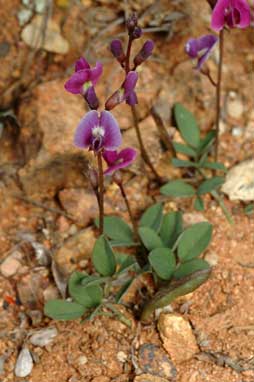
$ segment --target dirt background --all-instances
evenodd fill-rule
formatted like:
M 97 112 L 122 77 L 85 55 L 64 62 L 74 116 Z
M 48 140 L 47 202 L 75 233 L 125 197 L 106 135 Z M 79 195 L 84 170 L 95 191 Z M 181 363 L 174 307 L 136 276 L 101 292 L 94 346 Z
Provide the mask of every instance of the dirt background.
M 92 1 L 57 1 L 45 10 L 59 28 L 59 34 L 70 44 L 65 54 L 48 52 L 44 49 L 32 49 L 22 40 L 21 33 L 31 19 L 20 25 L 19 15 L 22 10 L 27 9 L 26 2 L 0 0 L 0 55 L 1 59 L 0 82 L 0 200 L 0 382 L 22 381 L 27 382 L 124 382 L 128 381 L 145 382 L 254 382 L 254 259 L 254 216 L 245 216 L 242 203 L 224 200 L 236 220 L 231 227 L 214 201 L 207 197 L 205 201 L 206 209 L 203 213 L 194 212 L 190 200 L 168 200 L 165 209 L 183 210 L 186 224 L 207 220 L 214 225 L 213 241 L 204 256 L 213 266 L 212 275 L 208 282 L 193 293 L 174 302 L 160 320 L 140 327 L 128 307 L 122 308 L 132 322 L 132 327 L 128 328 L 117 320 L 104 317 L 97 318 L 92 322 L 55 323 L 42 315 L 44 302 L 59 295 L 57 285 L 75 269 L 81 270 L 86 268 L 96 235 L 92 222 L 97 215 L 96 200 L 84 176 L 90 155 L 72 147 L 73 134 L 78 122 L 86 110 L 82 98 L 66 93 L 62 87 L 72 70 L 73 62 L 83 54 L 92 63 L 99 59 L 104 65 L 104 75 L 97 88 L 101 104 L 122 81 L 122 73 L 110 55 L 108 44 L 113 37 L 124 37 L 124 17 L 134 9 L 140 16 L 140 23 L 146 33 L 136 44 L 137 51 L 147 36 L 155 41 L 154 56 L 141 68 L 138 89 L 140 123 L 146 146 L 159 173 L 170 180 L 180 175 L 170 164 L 171 153 L 163 150 L 155 123 L 149 114 L 150 108 L 156 104 L 169 131 L 171 107 L 175 101 L 183 102 L 196 116 L 204 133 L 214 126 L 215 91 L 207 79 L 193 70 L 193 63 L 186 57 L 183 47 L 187 39 L 209 32 L 210 9 L 205 0 L 188 1 L 184 0 Z M 226 33 L 223 79 L 223 105 L 221 131 L 220 159 L 228 168 L 241 161 L 252 157 L 254 145 L 253 76 L 253 53 L 254 31 L 250 28 L 244 31 L 233 30 Z M 164 200 L 154 185 L 152 191 L 144 174 L 144 166 L 140 158 L 125 174 L 126 188 L 136 216 L 155 200 Z M 123 105 L 113 111 L 124 133 L 124 146 L 137 146 L 128 105 Z M 32 373 L 26 378 L 15 377 L 14 370 L 18 355 L 23 347 L 30 348 L 34 363 Z M 128 219 L 124 204 L 116 187 L 108 182 L 106 196 L 106 213 L 117 213 Z M 30 337 L 36 330 L 55 327 L 58 333 L 51 343 L 43 347 L 31 345 Z M 212 76 L 216 75 L 218 52 L 215 51 L 208 63 Z M 52 256 L 58 268 L 53 272 L 48 262 Z M 60 39 L 60 50 L 67 44 Z M 168 327 L 168 341 L 163 337 Z

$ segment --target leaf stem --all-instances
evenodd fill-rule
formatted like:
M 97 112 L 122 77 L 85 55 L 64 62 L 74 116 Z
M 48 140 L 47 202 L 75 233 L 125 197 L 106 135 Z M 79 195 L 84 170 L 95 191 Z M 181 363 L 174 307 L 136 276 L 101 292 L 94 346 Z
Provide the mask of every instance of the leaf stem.
M 104 178 L 103 173 L 102 156 L 102 152 L 99 150 L 97 153 L 98 168 L 99 182 L 99 196 L 98 200 L 99 208 L 99 229 L 100 235 L 102 235 L 104 231 Z
M 218 161 L 219 145 L 219 130 L 220 126 L 221 106 L 221 93 L 222 73 L 223 62 L 224 42 L 224 32 L 223 28 L 220 32 L 219 37 L 219 58 L 218 75 L 216 87 L 216 129 L 215 144 L 215 148 L 214 159 L 216 163 Z
M 209 191 L 213 197 L 217 202 L 221 208 L 226 218 L 229 223 L 229 224 L 233 225 L 234 224 L 234 220 L 232 216 L 226 207 L 223 200 L 219 194 L 216 190 Z M 197 170 L 200 174 L 206 181 L 207 177 L 202 169 L 197 169 Z

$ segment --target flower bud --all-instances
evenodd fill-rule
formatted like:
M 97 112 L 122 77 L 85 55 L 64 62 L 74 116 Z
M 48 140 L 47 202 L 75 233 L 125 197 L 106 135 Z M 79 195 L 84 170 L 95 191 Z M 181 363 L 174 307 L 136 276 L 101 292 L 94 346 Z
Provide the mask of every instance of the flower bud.
M 138 53 L 135 57 L 134 59 L 134 63 L 135 67 L 136 67 L 142 64 L 152 53 L 154 46 L 154 42 L 151 40 L 147 40 L 144 44 L 140 51 Z
M 138 18 L 136 13 L 134 13 L 127 19 L 126 24 L 126 26 L 128 30 L 129 34 L 133 34 L 132 33 L 134 30 L 136 26 L 137 28 L 138 22 Z
M 118 39 L 116 39 L 111 42 L 110 49 L 113 55 L 121 65 L 123 65 L 125 61 L 126 57 L 124 52 L 123 49 L 122 42 Z
M 89 108 L 93 110 L 97 110 L 99 106 L 99 102 L 97 97 L 93 86 L 90 86 L 86 91 L 84 95 L 84 97 L 89 106 Z
M 133 39 L 137 39 L 141 37 L 142 33 L 142 29 L 141 28 L 137 26 L 138 27 L 135 27 L 132 33 L 132 37 Z
M 126 100 L 126 103 L 131 106 L 135 106 L 134 105 L 138 104 L 137 96 L 135 91 L 132 91 L 129 95 Z
M 123 99 L 124 91 L 121 89 L 119 89 L 113 93 L 108 99 L 105 104 L 105 109 L 108 111 L 112 110 L 115 107 L 122 102 L 123 102 L 124 98 Z

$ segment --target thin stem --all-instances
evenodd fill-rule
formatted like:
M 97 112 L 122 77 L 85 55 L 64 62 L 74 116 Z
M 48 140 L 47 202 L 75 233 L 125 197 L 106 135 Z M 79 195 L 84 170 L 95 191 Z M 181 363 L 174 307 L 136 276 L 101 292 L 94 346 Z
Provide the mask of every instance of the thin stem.
M 104 231 L 104 181 L 103 170 L 102 159 L 102 155 L 101 151 L 98 151 L 97 156 L 98 165 L 99 183 L 99 225 L 99 229 L 100 235 L 102 235 Z
M 127 75 L 130 70 L 130 57 L 132 44 L 133 40 L 131 36 L 129 36 L 127 49 L 126 53 L 125 70 Z
M 209 70 L 207 71 L 206 71 L 202 69 L 201 70 L 200 72 L 202 72 L 200 73 L 207 77 L 210 82 L 213 86 L 217 88 L 217 84 L 212 77 Z
M 119 188 L 121 192 L 123 198 L 125 202 L 128 213 L 132 224 L 134 233 L 136 238 L 138 238 L 138 232 L 137 225 L 132 212 L 128 198 L 123 185 L 121 181 L 120 183 L 118 183 Z
M 226 207 L 223 200 L 219 194 L 216 190 L 209 191 L 213 197 L 217 202 L 222 210 L 227 220 L 231 225 L 234 224 L 234 221 L 232 216 Z M 200 175 L 201 175 L 206 181 L 207 177 L 202 169 L 197 169 Z
M 135 105 L 134 104 L 131 108 L 134 124 L 135 129 L 137 137 L 139 144 L 142 157 L 145 162 L 149 167 L 153 173 L 160 184 L 162 184 L 163 183 L 161 178 L 154 167 L 148 155 L 144 145 L 143 142 L 139 126 L 139 124 L 137 112 Z
M 215 146 L 215 150 L 214 159 L 217 163 L 218 160 L 219 142 L 219 130 L 220 126 L 221 106 L 221 90 L 222 74 L 223 60 L 224 40 L 224 31 L 223 28 L 220 32 L 219 39 L 219 57 L 218 76 L 216 88 L 216 129 Z

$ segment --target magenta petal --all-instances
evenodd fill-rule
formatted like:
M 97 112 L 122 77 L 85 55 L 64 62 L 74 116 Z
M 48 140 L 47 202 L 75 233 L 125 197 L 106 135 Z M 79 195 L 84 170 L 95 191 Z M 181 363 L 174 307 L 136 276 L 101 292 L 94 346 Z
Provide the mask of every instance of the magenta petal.
M 104 151 L 103 153 L 103 157 L 107 164 L 110 165 L 114 164 L 118 157 L 117 151 Z
M 75 72 L 86 69 L 90 69 L 90 65 L 89 64 L 84 57 L 81 57 L 80 59 L 76 61 L 75 66 Z
M 103 111 L 101 112 L 100 121 L 100 127 L 101 125 L 104 129 L 105 133 L 103 140 L 103 145 L 106 150 L 113 151 L 117 149 L 121 144 L 122 142 L 122 138 L 119 126 L 116 120 L 112 114 L 108 111 Z
M 134 89 L 136 85 L 138 78 L 138 74 L 134 71 L 130 71 L 127 75 L 127 76 L 124 82 L 122 88 L 123 86 L 124 92 L 124 97 L 127 98 L 131 93 Z
M 200 51 L 206 50 L 204 52 L 198 60 L 197 69 L 200 69 L 204 62 L 207 60 L 211 53 L 214 47 L 218 40 L 218 37 L 217 37 L 213 35 L 204 35 L 206 36 L 202 36 L 199 40 L 199 47 Z
M 126 148 L 122 150 L 115 156 L 117 157 L 115 161 L 111 165 L 108 163 L 109 165 L 108 169 L 103 173 L 106 175 L 108 175 L 113 173 L 115 171 L 124 168 L 128 166 L 135 160 L 137 153 L 133 148 Z
M 218 0 L 213 10 L 212 15 L 211 24 L 211 28 L 216 31 L 219 31 L 223 29 L 225 22 L 225 9 L 229 7 L 231 2 L 231 0 Z
M 101 63 L 99 62 L 97 62 L 95 67 L 94 68 L 90 70 L 90 74 L 89 77 L 90 81 L 92 81 L 93 86 L 95 86 L 99 79 L 102 73 L 103 69 L 103 67 Z
M 137 96 L 135 91 L 132 91 L 129 95 L 126 100 L 126 103 L 131 106 L 133 106 L 139 103 L 138 102 Z
M 211 53 L 214 47 L 218 40 L 218 37 L 214 35 L 210 34 L 209 35 L 205 35 L 200 37 L 201 38 L 193 39 L 189 39 L 185 46 L 186 53 L 192 58 L 198 58 L 198 62 L 196 68 L 196 69 L 200 69 L 203 64 L 207 59 Z
M 89 148 L 92 142 L 92 128 L 99 125 L 99 119 L 97 111 L 89 111 L 85 116 L 80 122 L 76 130 L 74 138 L 74 143 L 77 147 L 82 148 Z
M 238 12 L 234 12 L 233 11 L 233 19 L 235 26 L 237 26 L 239 28 L 245 28 L 249 26 L 250 24 L 250 7 L 247 1 L 245 0 L 232 0 L 232 8 Z M 238 21 L 234 16 L 235 16 L 235 13 L 240 16 L 240 19 L 238 23 Z
M 66 90 L 74 94 L 78 94 L 83 92 L 83 85 L 88 79 L 88 70 L 80 70 L 82 71 L 75 72 L 68 81 L 64 85 Z

